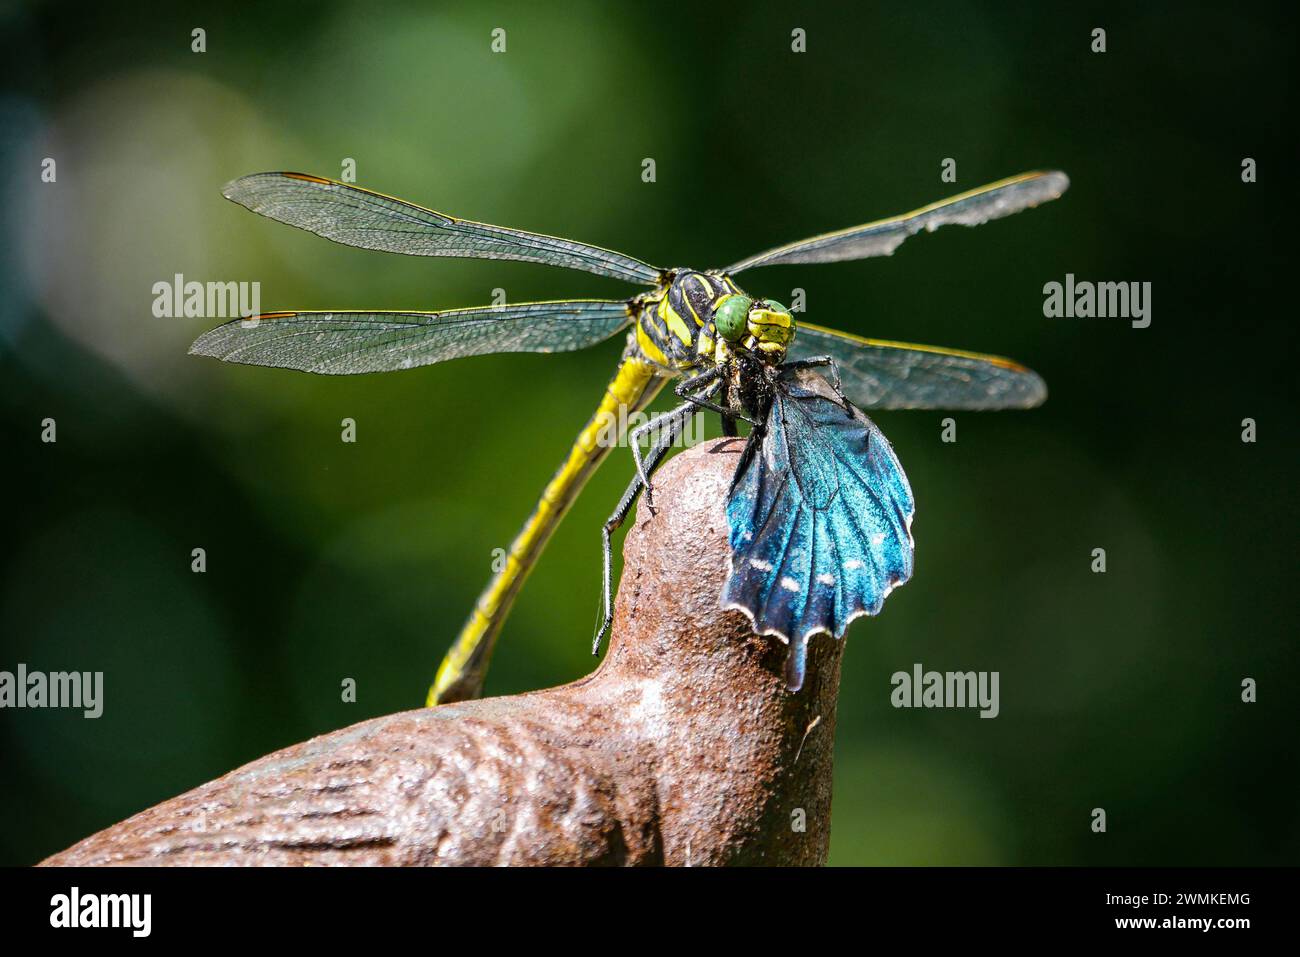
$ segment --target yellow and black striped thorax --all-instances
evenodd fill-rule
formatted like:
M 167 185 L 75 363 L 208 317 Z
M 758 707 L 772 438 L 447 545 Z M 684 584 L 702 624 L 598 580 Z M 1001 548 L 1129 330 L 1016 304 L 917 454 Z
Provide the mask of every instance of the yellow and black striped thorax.
M 729 277 L 688 270 L 681 270 L 676 272 L 670 285 L 659 293 L 642 301 L 635 333 L 636 343 L 641 353 L 654 364 L 676 371 L 691 369 L 713 357 L 716 340 L 713 317 L 716 304 L 725 296 L 742 292 Z

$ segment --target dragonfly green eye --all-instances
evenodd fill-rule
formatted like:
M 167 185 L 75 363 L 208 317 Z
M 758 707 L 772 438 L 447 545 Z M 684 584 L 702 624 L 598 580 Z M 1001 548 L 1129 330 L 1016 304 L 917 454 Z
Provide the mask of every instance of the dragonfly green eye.
M 723 339 L 730 342 L 737 342 L 745 334 L 747 318 L 752 302 L 750 298 L 735 293 L 722 297 L 715 309 L 713 318 L 716 329 Z

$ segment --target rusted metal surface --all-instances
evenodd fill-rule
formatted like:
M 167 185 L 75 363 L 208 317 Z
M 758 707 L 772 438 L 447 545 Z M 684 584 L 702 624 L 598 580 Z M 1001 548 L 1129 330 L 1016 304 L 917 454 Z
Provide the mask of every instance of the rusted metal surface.
M 610 652 L 595 673 L 570 685 L 522 695 L 458 703 L 375 719 L 281 750 L 98 833 L 43 862 L 49 865 L 164 864 L 174 865 L 821 864 L 826 859 L 830 826 L 832 747 L 842 644 L 820 635 L 810 645 L 807 683 L 797 695 L 784 690 L 785 644 L 752 634 L 743 613 L 720 611 L 717 601 L 729 562 L 724 501 L 742 442 L 720 439 L 677 455 L 657 474 L 654 512 L 641 505 L 627 539 Z

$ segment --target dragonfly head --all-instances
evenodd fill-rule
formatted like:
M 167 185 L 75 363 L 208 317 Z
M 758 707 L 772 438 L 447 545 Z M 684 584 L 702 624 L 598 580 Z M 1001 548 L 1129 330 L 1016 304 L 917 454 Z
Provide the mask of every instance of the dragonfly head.
M 787 349 L 794 336 L 794 321 L 789 311 L 781 304 L 769 299 L 754 300 L 741 294 L 729 294 L 721 298 L 715 306 L 713 318 L 719 337 L 739 350 L 756 354 L 766 361 L 775 364 L 783 361 Z

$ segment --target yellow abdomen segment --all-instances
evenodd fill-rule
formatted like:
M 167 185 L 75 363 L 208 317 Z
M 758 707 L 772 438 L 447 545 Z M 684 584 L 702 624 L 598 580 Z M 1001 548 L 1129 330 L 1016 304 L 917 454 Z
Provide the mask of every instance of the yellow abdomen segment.
M 517 595 L 549 539 L 591 475 L 621 437 L 620 428 L 630 413 L 647 407 L 664 383 L 663 372 L 638 356 L 625 356 L 604 395 L 598 408 L 576 439 L 567 457 L 544 490 L 536 506 L 511 545 L 500 570 L 491 579 L 438 670 L 426 702 L 430 706 L 478 697 L 498 634 Z

